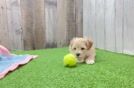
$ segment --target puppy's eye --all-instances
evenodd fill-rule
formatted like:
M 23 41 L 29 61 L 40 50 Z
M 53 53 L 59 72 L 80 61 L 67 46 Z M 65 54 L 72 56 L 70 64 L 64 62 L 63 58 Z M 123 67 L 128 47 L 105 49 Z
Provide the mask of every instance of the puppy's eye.
M 81 48 L 81 50 L 85 50 L 85 48 Z
M 76 50 L 76 48 L 73 48 L 73 50 Z

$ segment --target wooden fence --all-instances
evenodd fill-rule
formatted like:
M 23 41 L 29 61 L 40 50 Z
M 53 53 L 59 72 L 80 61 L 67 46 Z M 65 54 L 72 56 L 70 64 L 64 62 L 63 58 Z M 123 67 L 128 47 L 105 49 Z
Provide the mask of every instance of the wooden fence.
M 83 0 L 83 22 L 84 32 L 83 30 L 84 36 L 90 36 L 94 39 L 96 46 L 96 47 L 108 50 L 113 51 L 124 53 L 133 54 L 134 56 L 134 0 Z
M 0 44 L 4 45 L 10 49 L 12 50 L 17 49 L 23 49 L 27 50 L 34 49 L 40 49 L 48 47 L 62 47 L 68 45 L 69 41 L 74 37 L 78 36 L 91 37 L 94 39 L 96 47 L 98 48 L 124 53 L 134 54 L 134 0 L 1 0 L 0 3 Z
M 15 49 L 24 49 L 28 50 L 33 49 L 40 49 L 48 47 L 59 47 L 66 46 L 69 42 L 72 37 L 78 36 L 82 36 L 83 23 L 83 19 L 82 12 L 83 11 L 82 7 L 82 0 L 0 0 L 0 44 L 4 45 L 10 49 L 12 50 Z

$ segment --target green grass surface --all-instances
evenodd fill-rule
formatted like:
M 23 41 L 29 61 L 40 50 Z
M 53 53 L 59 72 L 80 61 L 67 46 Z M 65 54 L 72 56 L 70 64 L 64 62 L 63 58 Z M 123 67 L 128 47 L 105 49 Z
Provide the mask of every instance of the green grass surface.
M 74 68 L 67 68 L 63 66 L 63 56 L 68 53 L 68 52 L 67 48 L 60 48 L 58 49 L 48 49 L 44 50 L 28 51 L 19 51 L 15 53 L 19 54 L 23 54 L 27 53 L 31 54 L 35 54 L 39 55 L 38 59 L 36 59 L 32 61 L 26 65 L 23 66 L 6 76 L 4 79 L 0 80 L 0 88 L 134 88 L 134 57 L 126 55 L 113 53 L 101 50 L 97 50 L 97 53 L 96 62 L 94 65 L 78 64 L 78 66 Z

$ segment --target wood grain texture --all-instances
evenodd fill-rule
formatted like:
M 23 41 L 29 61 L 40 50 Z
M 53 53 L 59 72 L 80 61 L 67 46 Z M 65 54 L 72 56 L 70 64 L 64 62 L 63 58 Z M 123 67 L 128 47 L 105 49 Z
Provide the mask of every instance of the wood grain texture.
M 124 52 L 122 53 L 134 54 L 133 48 L 134 42 L 133 43 L 134 35 L 133 37 L 134 33 L 133 29 L 134 27 L 134 21 L 133 17 L 134 13 L 134 5 L 133 7 L 134 1 L 132 0 L 98 0 L 94 1 L 90 0 L 84 0 L 83 9 L 83 25 L 84 31 L 83 33 L 84 37 L 91 36 L 93 37 L 94 41 L 96 41 L 96 47 L 99 48 L 104 48 L 107 50 L 108 50 L 121 53 Z M 95 25 L 95 30 L 91 30 L 94 28 L 94 23 Z M 94 14 L 94 10 L 95 12 L 95 17 Z
M 75 15 L 76 25 L 75 29 L 76 27 L 76 37 L 83 37 L 83 0 L 75 0 Z
M 44 14 L 45 10 L 45 4 L 44 0 L 35 0 L 35 2 L 33 2 L 33 15 L 34 13 L 33 20 L 34 18 L 33 22 L 34 20 L 33 31 L 34 43 L 35 47 L 34 45 L 35 49 L 41 49 L 45 48 L 46 44 L 44 43 L 46 42 L 45 39 L 46 41 L 45 37 L 46 39 L 45 34 L 45 12 Z
M 67 11 L 66 10 L 67 6 L 67 2 L 66 1 L 68 0 L 57 0 L 58 4 L 57 2 L 57 14 L 58 18 L 57 16 L 58 19 L 57 30 L 56 34 L 57 33 L 56 35 L 57 47 L 61 47 L 68 44 L 66 44 L 67 42 L 66 43 L 67 39 Z
M 35 49 L 39 49 L 51 47 L 59 47 L 68 46 L 68 45 L 70 41 L 73 37 L 89 37 L 93 38 L 94 41 L 97 48 L 105 49 L 111 51 L 122 53 L 134 54 L 134 19 L 134 0 L 1 0 L 0 3 L 0 43 L 10 49 L 23 49 L 28 50 Z
M 9 34 L 7 24 L 8 24 L 7 19 L 7 11 L 6 4 L 6 0 L 1 0 L 0 3 L 0 44 L 5 46 L 6 47 L 10 49 L 10 47 Z
M 124 29 L 123 25 L 124 17 L 123 11 L 124 13 L 124 0 L 115 0 L 115 4 L 116 2 L 115 7 L 115 31 L 116 35 L 115 33 L 116 46 L 115 44 L 116 48 L 116 51 L 122 53 L 123 51 L 123 27 Z
M 95 3 L 96 5 L 95 0 L 84 0 L 83 3 L 83 13 L 84 11 L 83 16 L 83 21 L 84 19 L 83 24 L 83 36 L 89 38 L 87 37 L 91 37 L 94 41 L 96 46 L 96 30 L 95 32 L 96 28 L 95 25 L 96 27 L 95 18 Z
M 46 4 L 45 8 L 45 12 L 46 24 L 46 35 L 45 33 L 46 37 L 46 47 L 56 47 L 56 37 L 57 31 L 56 33 L 57 29 L 57 0 L 45 0 L 45 6 Z
M 105 33 L 106 37 L 105 35 L 106 42 L 105 40 L 106 49 L 108 50 L 115 51 L 116 50 L 115 45 L 115 0 L 105 0 Z
M 22 33 L 21 20 L 21 16 L 20 1 L 18 0 L 6 0 L 7 8 L 7 9 L 8 25 L 7 23 L 8 27 L 9 33 L 10 44 L 11 42 L 11 47 L 12 51 L 14 49 L 23 49 L 24 47 L 23 46 L 23 42 L 22 37 L 23 37 Z
M 67 5 L 66 8 L 67 13 L 66 11 L 67 15 L 67 20 L 66 18 L 67 24 L 67 43 L 69 43 L 72 38 L 75 37 L 76 37 L 76 22 L 75 13 L 76 15 L 75 10 L 75 0 L 66 0 Z
M 124 32 L 123 30 L 124 34 L 124 39 L 123 42 L 124 40 L 123 44 L 124 42 L 124 47 L 123 52 L 129 54 L 133 54 L 134 56 L 134 0 L 124 0 Z
M 22 25 L 23 35 L 24 45 L 24 49 L 27 50 L 35 49 L 34 39 L 33 34 L 34 21 L 33 16 L 34 18 L 33 11 L 33 7 L 34 9 L 33 4 L 33 0 L 21 0 L 20 3 L 21 1 L 21 6 L 22 20 Z
M 96 0 L 96 10 L 95 8 L 96 12 L 95 15 L 96 13 L 96 20 L 95 18 L 96 24 L 96 31 L 95 29 L 96 33 L 96 47 L 98 48 L 105 49 L 105 4 L 104 6 L 105 1 L 104 3 L 105 0 Z

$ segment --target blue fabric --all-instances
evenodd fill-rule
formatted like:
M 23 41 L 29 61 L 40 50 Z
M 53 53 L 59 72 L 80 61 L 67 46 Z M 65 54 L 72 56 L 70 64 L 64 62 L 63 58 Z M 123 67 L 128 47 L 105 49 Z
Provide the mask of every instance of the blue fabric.
M 13 64 L 15 63 L 19 63 L 19 62 L 24 60 L 30 55 L 20 55 L 12 56 L 8 56 L 0 55 L 0 72 L 1 72 L 5 70 Z

